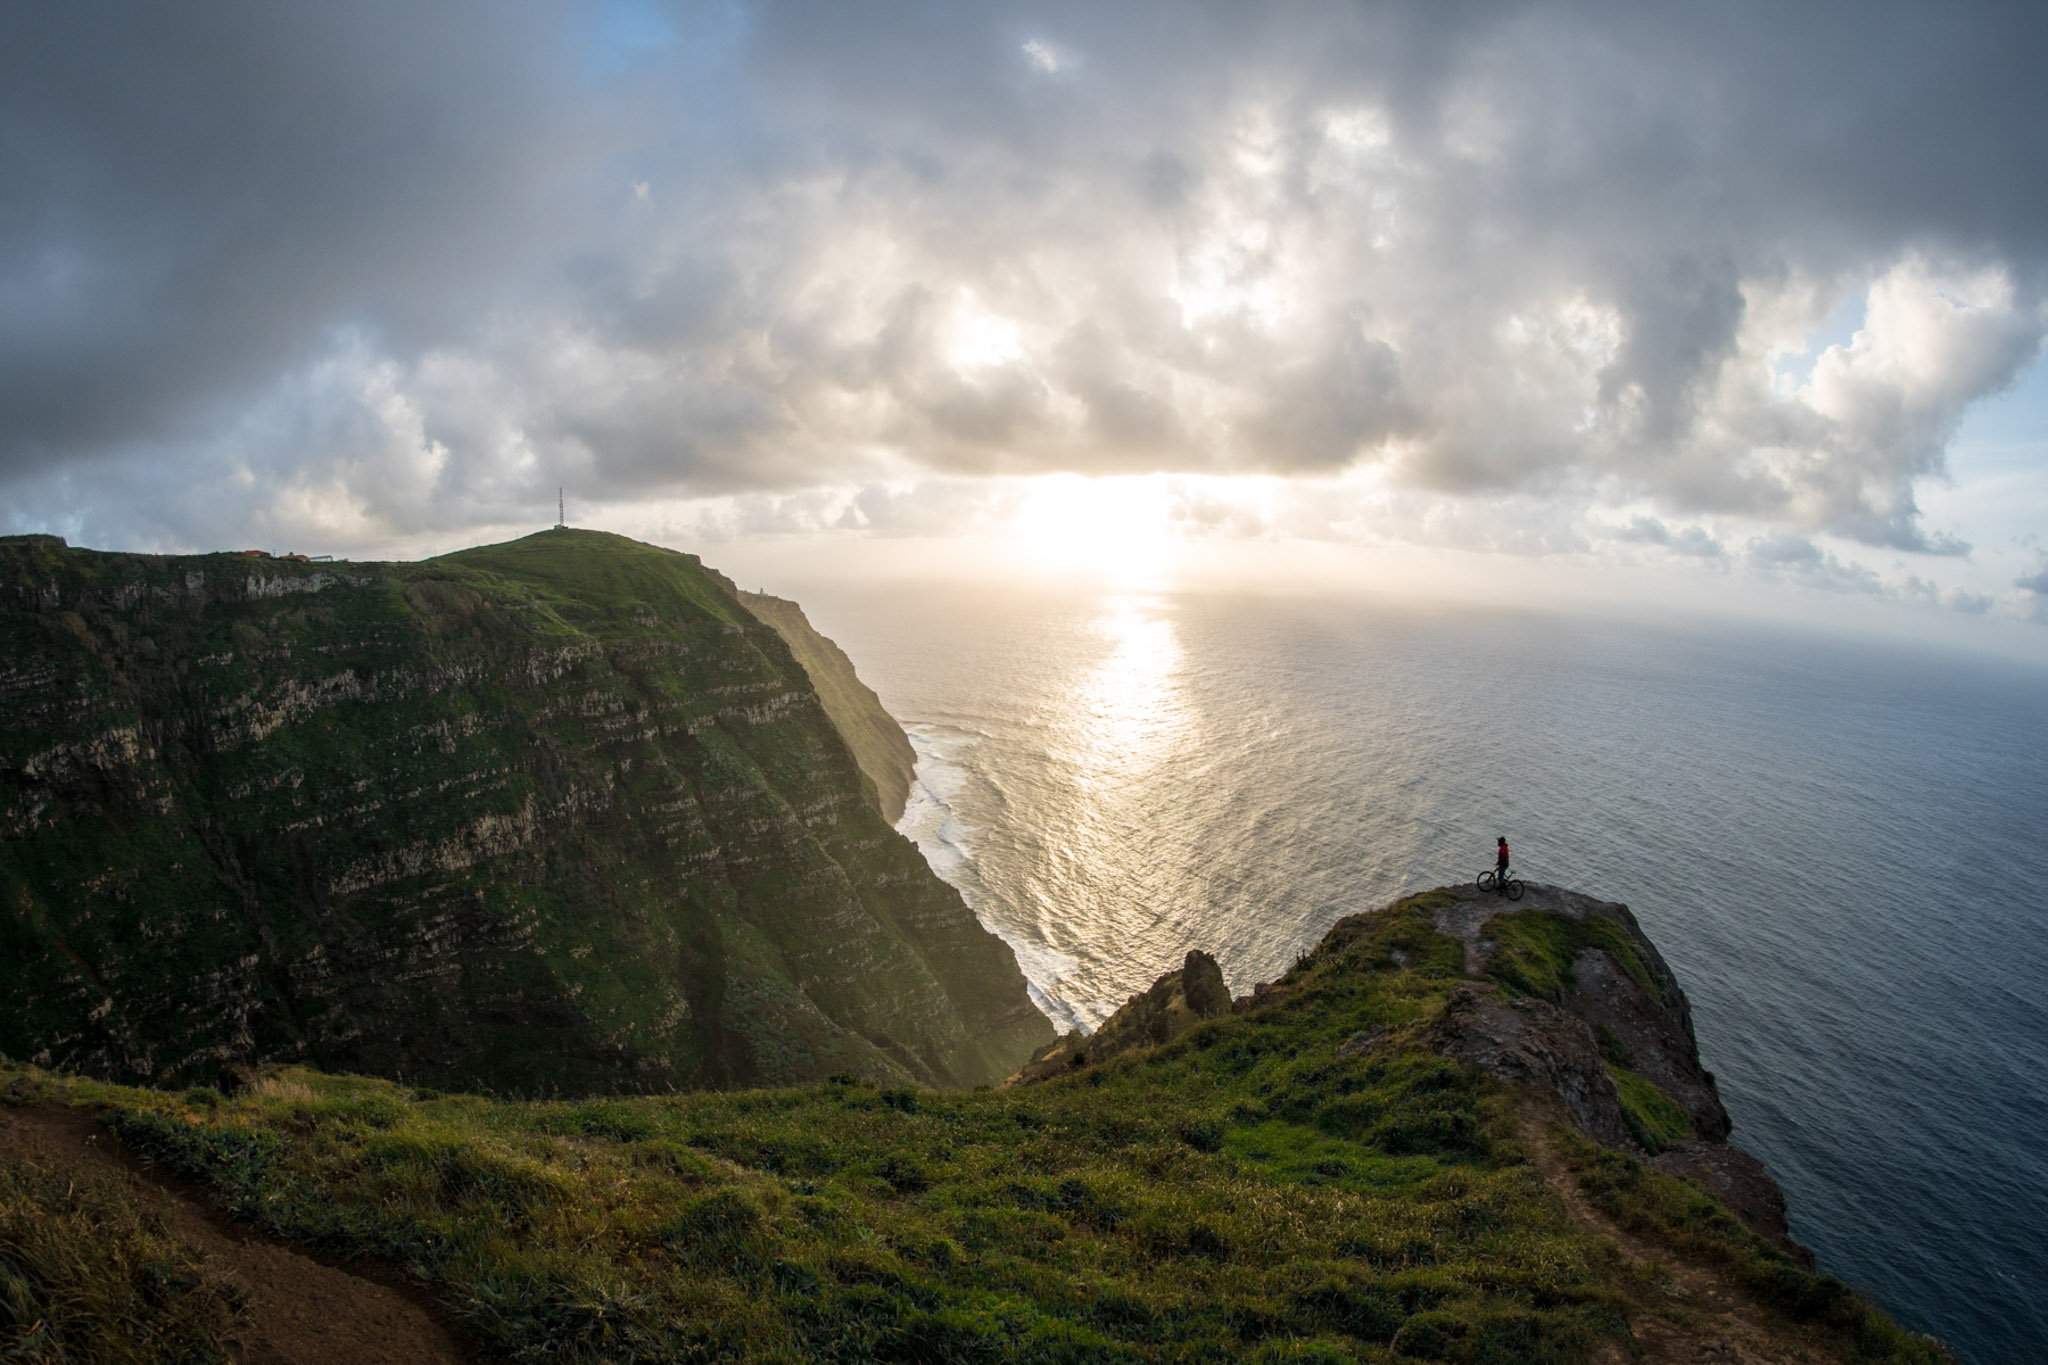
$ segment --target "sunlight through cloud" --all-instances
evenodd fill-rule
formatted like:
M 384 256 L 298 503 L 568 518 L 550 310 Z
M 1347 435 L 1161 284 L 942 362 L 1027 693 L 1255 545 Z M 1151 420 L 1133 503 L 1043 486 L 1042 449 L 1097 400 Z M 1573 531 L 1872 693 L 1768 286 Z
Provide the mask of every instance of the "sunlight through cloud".
M 1169 541 L 1170 492 L 1167 480 L 1158 475 L 1088 478 L 1075 475 L 1053 475 L 1030 480 L 1030 490 L 1013 523 L 1012 532 L 1028 564 L 1056 570 L 1097 572 L 1108 582 L 1122 586 L 1132 585 L 1163 568 Z

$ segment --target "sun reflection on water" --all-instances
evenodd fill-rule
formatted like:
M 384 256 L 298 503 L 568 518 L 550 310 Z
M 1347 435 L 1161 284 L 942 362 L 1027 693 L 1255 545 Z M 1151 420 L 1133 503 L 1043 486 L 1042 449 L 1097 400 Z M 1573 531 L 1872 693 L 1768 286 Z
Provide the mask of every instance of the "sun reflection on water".
M 1161 856 L 1160 840 L 1171 824 L 1160 805 L 1175 763 L 1199 742 L 1199 714 L 1188 689 L 1185 654 L 1171 604 L 1149 593 L 1125 593 L 1106 597 L 1086 631 L 1100 643 L 1042 710 L 1048 764 L 1034 835 L 1046 867 L 1071 869 L 1075 875 L 1034 881 L 1027 893 L 1038 937 L 1067 955 L 1069 966 L 1045 987 L 1067 1003 L 1073 1021 L 1092 1028 L 1119 1002 L 1104 995 L 1100 979 L 1133 951 L 1148 962 L 1178 953 L 1154 943 L 1179 900 L 1181 874 L 1174 861 Z M 1072 888 L 1089 884 L 1079 870 L 1105 871 L 1120 893 L 1109 898 L 1074 897 Z
M 1082 787 L 1100 792 L 1110 791 L 1151 771 L 1185 739 L 1190 718 L 1181 683 L 1183 653 L 1173 621 L 1156 599 L 1129 594 L 1109 599 L 1092 629 L 1113 642 L 1111 652 L 1077 682 L 1070 696 L 1066 727 Z

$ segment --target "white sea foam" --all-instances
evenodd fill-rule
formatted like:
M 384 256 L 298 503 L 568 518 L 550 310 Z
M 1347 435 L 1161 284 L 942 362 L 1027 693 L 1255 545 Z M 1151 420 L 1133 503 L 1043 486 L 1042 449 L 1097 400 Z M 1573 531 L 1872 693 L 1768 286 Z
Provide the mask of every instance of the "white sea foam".
M 1060 1032 L 1090 1032 L 1109 1011 L 1099 1002 L 1073 1002 L 1067 985 L 1081 960 L 1009 924 L 993 921 L 981 911 L 987 895 L 974 871 L 974 830 L 961 816 L 956 803 L 971 778 L 967 755 L 983 737 L 971 731 L 930 723 L 913 723 L 904 727 L 916 754 L 915 776 L 898 830 L 916 844 L 935 874 L 956 888 L 983 924 L 1010 948 L 1026 980 L 1028 996 Z
M 973 829 L 961 818 L 955 803 L 970 775 L 961 758 L 979 739 L 973 733 L 933 724 L 915 724 L 904 727 L 916 756 L 914 778 L 904 811 L 895 828 L 918 846 L 935 873 L 968 896 L 968 888 L 962 884 L 973 857 Z

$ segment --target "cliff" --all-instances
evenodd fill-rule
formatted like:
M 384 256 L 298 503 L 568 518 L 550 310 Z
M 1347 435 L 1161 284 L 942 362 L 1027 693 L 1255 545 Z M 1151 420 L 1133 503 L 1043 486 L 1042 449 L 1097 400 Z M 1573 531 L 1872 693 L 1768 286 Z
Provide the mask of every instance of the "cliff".
M 1029 1003 L 1013 958 L 884 819 L 803 666 L 696 558 L 597 533 L 561 530 L 413 564 L 320 564 L 236 554 L 166 557 L 76 551 L 50 536 L 0 539 L 0 952 L 0 1053 L 56 1067 L 169 1086 L 213 1078 L 225 1064 L 289 1061 L 448 1086 L 581 1093 L 800 1081 L 843 1072 L 895 1083 L 964 1085 L 1003 1077 L 1052 1031 Z
M 1433 1049 L 1558 1109 L 1578 1131 L 1605 1147 L 1642 1156 L 1653 1168 L 1695 1180 L 1713 1190 L 1751 1230 L 1808 1268 L 1812 1254 L 1789 1237 L 1784 1196 L 1758 1160 L 1727 1142 L 1732 1126 L 1711 1073 L 1701 1065 L 1688 1001 L 1676 977 L 1626 906 L 1532 883 L 1517 913 L 1503 916 L 1498 898 L 1470 888 L 1453 889 L 1433 913 L 1439 931 L 1461 939 L 1466 976 L 1426 1035 Z
M 1711 1188 L 1752 1232 L 1809 1269 L 1812 1254 L 1790 1238 L 1784 1195 L 1758 1160 L 1727 1142 L 1732 1126 L 1711 1074 L 1700 1063 L 1688 1000 L 1674 974 L 1625 905 L 1601 901 L 1561 888 L 1530 884 L 1524 903 L 1514 907 L 1472 887 L 1442 888 L 1426 898 L 1435 931 L 1459 942 L 1462 978 L 1419 1038 L 1431 1051 L 1510 1087 L 1526 1105 L 1566 1122 L 1585 1138 Z M 1072 1032 L 1037 1050 L 1009 1083 L 1028 1084 L 1176 1039 L 1206 1019 L 1276 1005 L 1300 987 L 1262 984 L 1233 1004 L 1214 958 L 1196 949 L 1183 964 L 1114 1012 L 1092 1036 Z M 1374 917 L 1353 917 L 1335 926 L 1296 972 L 1341 952 L 1375 928 Z M 1355 1034 L 1337 1047 L 1340 1056 L 1367 1056 L 1390 1045 L 1390 1032 L 1384 1026 Z M 1403 968 L 1415 965 L 1414 954 L 1396 948 L 1389 961 Z
M 1668 1160 L 1691 1149 L 1725 1152 L 1726 1117 L 1699 1065 L 1682 990 L 1625 908 L 1535 886 L 1521 908 L 1447 888 L 1343 920 L 1281 979 L 1224 1008 L 1213 963 L 1194 953 L 1037 1083 L 960 1093 L 836 1082 L 796 1089 L 510 1105 L 292 1068 L 243 1076 L 236 1092 L 131 1090 L 0 1064 L 0 1159 L 30 1152 L 45 1176 L 9 1187 L 17 1222 L 0 1217 L 0 1266 L 10 1225 L 56 1230 L 23 1246 L 16 1323 L 35 1322 L 45 1341 L 82 1340 L 98 1321 L 73 1305 L 127 1301 L 189 1359 L 226 1334 L 257 1332 L 223 1292 L 211 1326 L 201 1296 L 148 1307 L 165 1278 L 218 1287 L 209 1270 L 138 1234 L 124 1208 L 158 1196 L 104 1153 L 114 1142 L 190 1179 L 253 1240 L 317 1243 L 334 1263 L 386 1262 L 490 1358 L 559 1360 L 1551 1362 L 1943 1362 L 1947 1354 L 1808 1265 L 1776 1224 L 1723 1195 L 1708 1165 Z
M 809 678 L 827 712 L 858 763 L 878 809 L 892 826 L 901 819 L 914 778 L 915 754 L 901 726 L 885 710 L 876 694 L 857 678 L 851 659 L 831 640 L 815 631 L 797 603 L 765 594 L 739 590 L 737 598 L 754 616 L 777 631 Z

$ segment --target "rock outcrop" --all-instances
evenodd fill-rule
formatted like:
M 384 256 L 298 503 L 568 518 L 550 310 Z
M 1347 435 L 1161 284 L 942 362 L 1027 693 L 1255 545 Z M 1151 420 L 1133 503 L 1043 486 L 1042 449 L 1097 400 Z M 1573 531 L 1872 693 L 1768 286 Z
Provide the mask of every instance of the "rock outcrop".
M 0 1052 L 55 1067 L 168 1086 L 209 1079 L 225 1064 L 291 1060 L 442 1086 L 578 1093 L 797 1081 L 848 1071 L 881 1081 L 958 1085 L 1001 1079 L 1050 1034 L 1008 952 L 891 828 L 791 649 L 693 557 L 591 532 L 560 530 L 413 564 L 318 564 L 243 553 L 166 557 L 75 551 L 51 536 L 0 539 Z
M 1444 1054 L 1494 1077 L 1552 1098 L 1582 1132 L 1605 1145 L 1635 1152 L 1661 1170 L 1686 1176 L 1714 1191 L 1757 1233 L 1810 1266 L 1812 1254 L 1790 1239 L 1782 1193 L 1759 1161 L 1726 1143 L 1732 1127 L 1711 1074 L 1700 1063 L 1689 1003 L 1675 975 L 1627 907 L 1551 886 L 1529 884 L 1524 901 L 1514 905 L 1472 888 L 1447 888 L 1433 913 L 1439 930 L 1464 944 L 1466 976 L 1428 1032 L 1428 1041 Z
M 1044 1080 L 1080 1066 L 1102 1062 L 1137 1049 L 1167 1043 L 1207 1019 L 1230 1013 L 1231 1000 L 1218 962 L 1206 952 L 1191 949 L 1180 969 L 1163 974 L 1147 991 L 1130 998 L 1091 1035 L 1073 1031 L 1038 1049 L 1011 1080 L 1014 1085 Z

